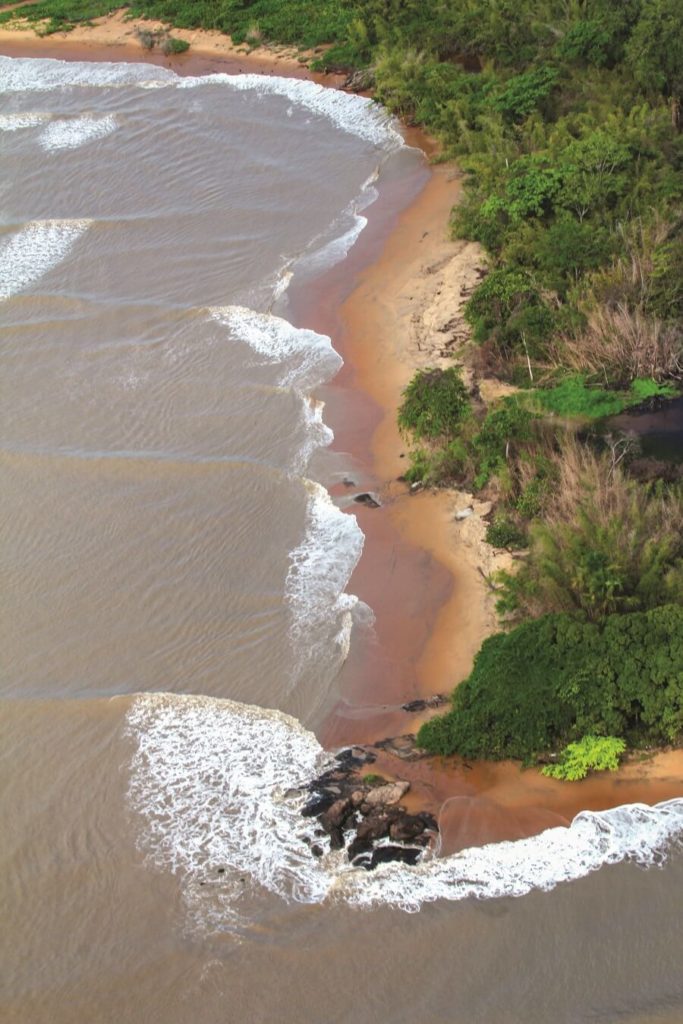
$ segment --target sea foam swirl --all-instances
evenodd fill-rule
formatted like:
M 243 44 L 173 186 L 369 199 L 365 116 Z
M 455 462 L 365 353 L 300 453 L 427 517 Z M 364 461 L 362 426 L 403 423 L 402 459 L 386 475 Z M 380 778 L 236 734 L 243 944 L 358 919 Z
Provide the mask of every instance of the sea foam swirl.
M 490 844 L 442 858 L 430 856 L 414 867 L 394 862 L 378 866 L 372 873 L 350 866 L 342 854 L 327 852 L 318 860 L 311 855 L 310 844 L 317 841 L 311 820 L 299 816 L 305 797 L 300 790 L 329 760 L 313 735 L 291 716 L 229 701 L 164 694 L 136 696 L 127 714 L 127 727 L 136 744 L 127 795 L 141 820 L 140 845 L 150 865 L 179 874 L 190 897 L 198 880 L 218 877 L 239 904 L 239 890 L 232 886 L 236 871 L 287 901 L 318 903 L 334 899 L 365 907 L 389 905 L 414 913 L 426 902 L 521 895 L 582 877 L 606 865 L 630 861 L 645 867 L 663 863 L 672 846 L 683 838 L 683 798 L 652 805 L 632 804 L 601 812 L 581 812 L 568 827 L 556 827 L 528 839 Z
M 17 232 L 11 234 L 0 242 L 0 300 L 9 298 L 43 276 L 65 258 L 75 243 L 93 222 L 87 219 L 74 220 L 47 220 L 28 222 Z
M 90 142 L 107 136 L 115 131 L 117 127 L 117 120 L 112 114 L 100 117 L 85 116 L 74 118 L 54 120 L 44 129 L 39 138 L 40 145 L 47 151 L 78 148 Z

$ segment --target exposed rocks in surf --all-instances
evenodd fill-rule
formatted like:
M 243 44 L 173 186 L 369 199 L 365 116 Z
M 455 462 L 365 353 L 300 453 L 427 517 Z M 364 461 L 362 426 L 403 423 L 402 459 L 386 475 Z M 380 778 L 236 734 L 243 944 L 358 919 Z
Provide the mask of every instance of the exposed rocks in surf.
M 398 779 L 392 780 L 366 770 L 376 759 L 377 755 L 371 749 L 354 747 L 343 750 L 336 756 L 334 765 L 308 785 L 309 798 L 302 811 L 303 817 L 316 817 L 320 825 L 320 838 L 328 836 L 330 851 L 346 849 L 348 859 L 355 866 L 371 870 L 381 863 L 392 861 L 414 864 L 439 832 L 435 818 L 427 812 L 410 813 L 400 802 L 411 787 L 409 781 Z M 324 852 L 322 842 L 311 845 L 312 856 L 321 857 Z

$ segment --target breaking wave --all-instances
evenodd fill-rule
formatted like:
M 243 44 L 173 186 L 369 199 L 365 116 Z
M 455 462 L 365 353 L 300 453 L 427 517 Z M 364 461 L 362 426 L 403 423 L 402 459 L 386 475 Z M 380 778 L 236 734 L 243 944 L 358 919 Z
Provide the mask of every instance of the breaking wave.
M 135 812 L 141 816 L 140 846 L 152 866 L 179 874 L 190 901 L 198 883 L 213 880 L 229 898 L 237 915 L 246 891 L 234 885 L 237 874 L 289 901 L 315 903 L 338 899 L 360 907 L 387 905 L 415 913 L 425 902 L 523 895 L 533 890 L 550 890 L 560 883 L 580 878 L 606 865 L 628 861 L 644 866 L 660 865 L 683 834 L 683 798 L 652 805 L 632 804 L 601 812 L 581 812 L 568 827 L 555 827 L 529 839 L 490 844 L 442 858 L 427 854 L 416 867 L 394 862 L 380 865 L 371 873 L 348 864 L 343 853 L 325 852 L 318 860 L 311 855 L 310 844 L 326 842 L 315 835 L 316 820 L 301 817 L 305 785 L 330 762 L 314 736 L 295 719 L 279 712 L 212 698 L 156 694 L 136 696 L 127 714 L 127 727 L 135 742 L 128 795 Z
M 41 277 L 65 259 L 72 247 L 91 224 L 92 220 L 82 219 L 78 220 L 47 220 L 28 222 L 17 232 L 0 242 L 0 299 L 6 299 L 16 294 Z
M 129 64 L 70 62 L 44 58 L 39 63 L 28 59 L 0 57 L 0 91 L 8 92 L 43 91 L 61 87 L 118 87 L 135 85 L 148 88 L 178 87 L 183 89 L 222 86 L 238 91 L 249 91 L 259 95 L 278 95 L 315 115 L 323 117 L 340 130 L 383 148 L 394 149 L 404 145 L 396 121 L 371 99 L 327 88 L 311 81 L 253 74 L 230 75 L 226 74 L 180 77 L 170 70 L 145 64 Z

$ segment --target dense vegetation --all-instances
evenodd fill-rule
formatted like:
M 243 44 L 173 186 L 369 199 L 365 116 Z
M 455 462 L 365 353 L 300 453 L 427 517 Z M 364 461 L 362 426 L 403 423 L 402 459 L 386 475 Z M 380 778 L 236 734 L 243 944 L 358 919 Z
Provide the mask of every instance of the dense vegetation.
M 607 615 L 600 623 L 586 622 L 564 613 L 547 615 L 485 640 L 469 678 L 454 690 L 452 711 L 423 724 L 417 740 L 435 753 L 449 754 L 455 751 L 467 758 L 515 757 L 528 761 L 540 750 L 557 749 L 586 735 L 624 738 L 631 745 L 673 742 L 683 730 L 683 607 L 668 604 L 646 612 Z

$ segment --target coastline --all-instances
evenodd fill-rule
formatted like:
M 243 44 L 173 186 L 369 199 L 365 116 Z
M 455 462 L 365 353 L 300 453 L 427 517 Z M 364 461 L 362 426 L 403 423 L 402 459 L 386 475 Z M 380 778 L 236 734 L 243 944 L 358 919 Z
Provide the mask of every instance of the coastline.
M 368 398 L 364 424 L 376 423 L 371 435 L 363 433 L 357 443 L 364 447 L 384 503 L 385 516 L 354 506 L 367 539 L 366 552 L 348 588 L 362 597 L 372 585 L 387 593 L 387 578 L 381 575 L 389 561 L 404 563 L 400 586 L 390 596 L 395 609 L 410 596 L 410 577 L 416 570 L 422 577 L 421 595 L 429 592 L 429 604 L 416 624 L 414 603 L 406 610 L 406 637 L 395 621 L 386 634 L 409 651 L 402 676 L 391 665 L 369 695 L 382 712 L 333 717 L 323 728 L 325 743 L 362 742 L 398 732 L 412 732 L 419 721 L 394 707 L 405 699 L 448 691 L 467 674 L 482 640 L 496 628 L 493 600 L 479 571 L 483 557 L 493 558 L 493 550 L 481 544 L 483 506 L 461 525 L 453 521 L 453 512 L 470 500 L 451 490 L 410 496 L 396 480 L 403 470 L 401 455 L 406 450 L 396 428 L 395 411 L 403 388 L 417 366 L 437 365 L 449 339 L 443 326 L 455 319 L 449 329 L 457 339 L 460 326 L 454 308 L 476 273 L 479 255 L 474 246 L 447 240 L 448 215 L 460 188 L 451 168 L 442 165 L 432 170 L 426 185 L 397 219 L 387 218 L 381 253 L 359 273 L 353 260 L 346 260 L 340 272 L 351 292 L 338 311 L 339 347 L 347 363 L 347 380 Z M 510 762 L 464 766 L 452 759 L 446 765 L 431 759 L 398 768 L 413 781 L 412 799 L 439 809 L 446 799 L 467 799 L 467 822 L 445 823 L 446 852 L 479 843 L 534 834 L 551 824 L 567 823 L 581 809 L 601 810 L 628 802 L 654 803 L 682 793 L 683 751 L 672 751 L 629 763 L 612 777 L 595 776 L 581 783 L 559 783 Z M 119 14 L 92 27 L 45 38 L 0 29 L 0 51 L 10 56 L 36 56 L 86 60 L 151 61 L 183 74 L 248 71 L 305 78 L 338 88 L 343 76 L 314 75 L 302 66 L 291 52 L 246 54 L 231 46 L 220 33 L 173 32 L 192 43 L 189 53 L 172 59 L 134 44 L 135 22 L 123 22 Z M 338 448 L 353 450 L 341 425 L 334 423 Z M 322 321 L 323 287 L 313 305 Z M 349 704 L 359 703 L 357 692 L 348 692 Z M 413 690 L 406 692 L 406 679 L 414 678 Z M 117 28 L 107 36 L 104 22 Z M 486 573 L 500 566 L 489 564 Z

